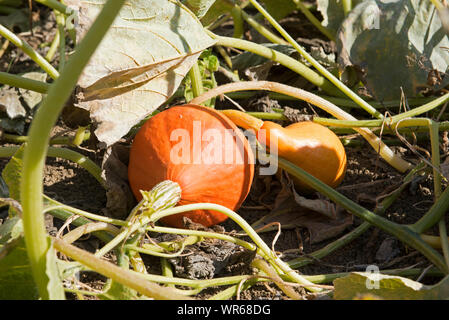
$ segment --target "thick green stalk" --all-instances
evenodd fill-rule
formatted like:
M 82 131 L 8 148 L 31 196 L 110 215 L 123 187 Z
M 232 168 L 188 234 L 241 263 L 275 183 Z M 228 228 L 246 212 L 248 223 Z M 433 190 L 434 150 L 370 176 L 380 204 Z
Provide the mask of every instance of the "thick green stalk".
M 46 274 L 46 253 L 48 249 L 47 235 L 45 229 L 43 214 L 43 172 L 51 131 L 62 109 L 69 98 L 84 68 L 114 20 L 125 0 L 110 0 L 105 5 L 81 43 L 66 65 L 64 71 L 51 87 L 47 96 L 43 101 L 33 120 L 29 132 L 29 140 L 24 150 L 23 161 L 24 165 L 21 186 L 21 202 L 23 209 L 23 222 L 26 246 L 35 281 L 42 299 L 49 299 L 47 290 L 48 278 Z
M 234 29 L 233 36 L 235 38 L 242 38 L 244 33 L 244 21 L 242 16 L 242 12 L 243 10 L 237 5 L 236 4 L 232 10 L 231 9 L 231 13 L 233 20 L 233 25 Z
M 302 1 L 303 0 L 293 0 L 297 7 L 306 17 L 317 29 L 331 41 L 335 41 L 335 37 L 328 29 L 324 27 L 321 23 L 312 13 Z
M 23 51 L 26 54 L 41 67 L 44 71 L 48 73 L 51 78 L 56 79 L 58 78 L 59 74 L 57 70 L 43 57 L 38 53 L 26 42 L 21 39 L 8 29 L 0 24 L 0 34 Z
M 262 25 L 244 11 L 240 9 L 242 18 L 259 33 L 271 42 L 277 44 L 281 44 L 288 45 L 288 42 L 281 38 L 276 35 Z
M 343 9 L 345 17 L 346 16 L 347 16 L 352 9 L 352 0 L 342 0 Z
M 101 175 L 102 171 L 100 167 L 87 157 L 75 151 L 66 148 L 48 147 L 48 151 L 47 156 L 50 157 L 60 158 L 72 161 L 88 171 L 104 188 L 105 182 Z M 13 156 L 19 148 L 19 146 L 7 146 L 5 147 L 0 147 L 0 158 L 5 158 Z

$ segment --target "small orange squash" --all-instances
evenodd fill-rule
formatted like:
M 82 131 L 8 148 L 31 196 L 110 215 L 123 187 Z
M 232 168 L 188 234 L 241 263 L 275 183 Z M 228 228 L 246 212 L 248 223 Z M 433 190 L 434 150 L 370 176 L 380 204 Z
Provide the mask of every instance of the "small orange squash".
M 337 135 L 326 127 L 310 121 L 298 122 L 285 127 L 270 121 L 263 121 L 247 114 L 236 110 L 223 110 L 222 112 L 237 125 L 246 129 L 253 129 L 256 133 L 258 141 L 269 149 L 273 147 L 277 150 L 277 154 L 281 157 L 293 163 L 323 182 L 334 188 L 338 186 L 342 181 L 346 171 L 347 161 L 345 149 Z M 308 191 L 308 187 L 298 179 L 294 179 L 296 187 L 304 191 Z M 274 149 L 269 152 L 273 153 Z
M 178 205 L 204 202 L 219 204 L 233 210 L 238 209 L 244 201 L 250 190 L 254 174 L 254 156 L 247 140 L 237 126 L 224 115 L 212 108 L 189 104 L 180 106 L 174 106 L 150 118 L 141 128 L 136 135 L 131 147 L 128 171 L 129 183 L 136 198 L 140 201 L 141 197 L 140 190 L 150 190 L 161 181 L 170 180 L 178 183 L 181 188 L 181 199 Z M 188 218 L 207 227 L 226 221 L 227 216 L 216 211 L 202 210 L 197 210 L 165 217 L 161 220 L 167 225 L 180 228 L 184 227 L 183 216 Z

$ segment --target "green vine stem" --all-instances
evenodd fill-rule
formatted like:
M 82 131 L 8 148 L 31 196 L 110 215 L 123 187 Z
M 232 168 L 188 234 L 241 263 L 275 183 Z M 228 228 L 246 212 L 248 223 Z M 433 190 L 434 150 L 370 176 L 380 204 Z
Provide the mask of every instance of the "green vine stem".
M 331 82 L 339 89 L 362 108 L 366 111 L 371 115 L 376 118 L 382 119 L 383 115 L 374 108 L 345 85 L 336 77 L 324 67 L 316 60 L 288 34 L 278 22 L 255 0 L 249 0 L 250 2 L 273 26 L 303 57 L 325 77 Z
M 65 50 L 66 50 L 65 28 L 66 23 L 65 16 L 65 15 L 59 12 L 55 12 L 56 19 L 57 25 L 57 31 L 60 36 L 58 45 L 59 49 L 59 64 L 58 68 L 61 73 L 65 65 L 66 59 L 66 54 Z
M 260 34 L 268 40 L 273 43 L 277 44 L 288 45 L 288 42 L 287 42 L 283 39 L 279 37 L 259 23 L 259 22 L 249 15 L 243 10 L 240 7 L 236 6 L 240 9 L 240 13 L 243 19 Z
M 317 259 L 321 259 L 338 249 L 356 239 L 373 226 L 369 223 L 365 221 L 353 230 L 322 248 L 315 251 L 309 254 L 305 257 L 300 257 L 287 262 L 292 268 L 297 269 L 315 261 Z M 379 204 L 373 213 L 380 215 L 383 215 L 385 212 L 394 202 L 400 195 L 403 190 L 409 185 L 415 175 L 425 167 L 425 163 L 421 162 L 406 175 L 403 180 L 401 186 L 394 191 Z M 431 242 L 430 239 L 424 239 L 430 246 Z
M 195 62 L 189 72 L 189 76 L 193 95 L 193 97 L 196 97 L 202 94 L 203 94 L 204 90 L 202 80 L 202 78 L 198 62 Z
M 347 198 L 300 168 L 288 161 L 282 158 L 278 158 L 278 164 L 280 168 L 285 170 L 311 187 L 321 193 L 353 214 L 386 232 L 396 237 L 403 242 L 419 251 L 441 270 L 446 272 L 447 268 L 441 255 L 423 240 L 412 226 L 400 225 L 377 215 Z M 446 188 L 439 200 L 434 204 L 438 209 L 444 213 L 449 207 L 449 188 Z M 437 223 L 441 216 L 438 215 Z
M 105 182 L 101 175 L 102 170 L 97 164 L 87 157 L 75 151 L 66 148 L 48 147 L 48 151 L 47 156 L 49 157 L 60 158 L 72 161 L 88 171 L 104 188 Z M 14 155 L 20 147 L 18 146 L 7 146 L 5 147 L 0 147 L 0 158 L 8 158 Z
M 142 277 L 134 272 L 121 268 L 107 261 L 98 258 L 86 251 L 78 248 L 60 239 L 53 239 L 53 244 L 55 249 L 75 260 L 80 262 L 87 267 L 115 281 L 135 290 L 144 295 L 151 298 L 165 300 L 182 300 L 189 299 L 184 295 L 177 294 L 172 288 L 163 287 L 150 281 L 142 281 Z
M 257 246 L 251 243 L 232 236 L 220 233 L 204 231 L 196 230 L 190 230 L 174 228 L 158 226 L 147 226 L 146 230 L 150 232 L 162 233 L 177 234 L 181 235 L 194 236 L 217 239 L 230 242 L 243 247 L 251 251 L 255 251 L 262 256 L 265 254 L 259 250 Z
M 4 37 L 19 48 L 41 67 L 44 71 L 48 73 L 51 78 L 56 79 L 58 78 L 59 74 L 57 70 L 43 57 L 38 53 L 26 42 L 21 39 L 12 32 L 2 25 L 0 23 L 0 35 Z
M 293 0 L 297 7 L 316 28 L 331 41 L 335 41 L 335 37 L 328 29 L 324 27 L 321 23 L 312 13 L 302 1 L 303 0 Z
M 34 0 L 48 7 L 58 11 L 65 14 L 66 12 L 67 14 L 67 6 L 62 3 L 61 1 L 53 0 Z
M 442 272 L 435 268 L 432 268 L 428 270 L 417 268 L 412 268 L 410 269 L 389 269 L 381 270 L 379 273 L 393 276 L 408 277 L 415 277 L 421 275 L 424 271 L 427 276 L 440 277 L 445 276 Z M 312 282 L 317 284 L 326 283 L 332 283 L 335 279 L 347 276 L 351 274 L 351 272 L 341 272 L 343 273 L 338 273 L 315 275 L 304 275 L 305 278 Z M 238 289 L 238 284 L 230 286 L 228 289 L 223 290 L 209 298 L 209 300 L 227 300 L 231 298 L 237 294 Z M 260 277 L 251 277 L 253 278 L 241 279 L 246 281 L 240 287 L 240 291 L 246 290 L 258 282 L 269 281 L 268 279 Z
M 58 49 L 60 42 L 60 34 L 61 34 L 59 29 L 57 29 L 56 32 L 49 49 L 46 55 L 45 54 L 45 58 L 50 64 L 53 59 L 55 54 Z
M 262 271 L 269 276 L 278 287 L 289 297 L 294 300 L 301 300 L 301 296 L 290 286 L 284 283 L 284 282 L 281 278 L 271 266 L 267 264 L 265 260 L 259 259 L 257 258 L 252 261 L 251 265 L 257 268 Z
M 348 121 L 344 121 L 336 119 L 331 119 L 315 117 L 313 121 L 327 126 L 344 127 L 381 127 L 384 123 L 389 126 L 392 126 L 400 122 L 403 123 L 402 126 L 413 126 L 407 121 L 411 121 L 414 119 L 408 119 L 422 114 L 430 111 L 438 107 L 449 100 L 449 93 L 448 93 L 431 101 L 419 107 L 413 109 L 385 119 L 386 120 L 366 120 Z
M 71 244 L 72 243 L 77 240 L 84 235 L 87 234 L 100 231 L 105 231 L 111 234 L 116 234 L 118 233 L 118 229 L 114 227 L 110 224 L 103 222 L 94 222 L 92 223 L 88 223 L 79 227 L 78 227 L 64 235 L 62 239 L 67 243 Z
M 237 5 L 236 5 L 232 8 L 231 13 L 231 14 L 233 21 L 233 25 L 234 29 L 233 36 L 235 38 L 242 38 L 244 33 L 244 23 L 242 15 L 242 11 L 244 11 Z
M 51 145 L 65 145 L 78 147 L 84 142 L 90 139 L 90 131 L 85 130 L 83 133 L 81 130 L 81 128 L 79 128 L 76 133 L 73 137 L 69 136 L 58 136 L 51 139 L 49 143 Z M 28 136 L 21 136 L 7 133 L 3 133 L 0 137 L 3 140 L 11 143 L 20 144 L 24 143 L 28 141 Z
M 164 217 L 167 216 L 183 212 L 198 210 L 212 210 L 220 212 L 227 215 L 231 219 L 237 223 L 259 248 L 264 254 L 267 260 L 273 265 L 277 267 L 281 270 L 293 281 L 306 286 L 311 291 L 318 291 L 320 290 L 312 286 L 314 285 L 293 270 L 283 261 L 278 257 L 272 251 L 249 224 L 235 212 L 223 206 L 215 204 L 205 203 L 199 203 L 197 204 L 190 204 L 176 207 L 156 212 L 151 215 L 151 221 L 155 222 Z M 307 286 L 311 284 L 311 288 Z
M 342 0 L 343 11 L 345 16 L 347 16 L 352 9 L 352 0 Z
M 23 224 L 27 251 L 34 278 L 42 299 L 48 299 L 47 285 L 49 280 L 46 274 L 46 253 L 48 249 L 48 244 L 42 212 L 43 208 L 43 171 L 50 138 L 50 133 L 61 111 L 73 90 L 82 71 L 114 20 L 125 0 L 108 0 L 93 24 L 66 65 L 63 72 L 51 87 L 46 98 L 44 99 L 33 120 L 28 134 L 29 140 L 24 150 L 23 165 L 24 163 L 21 185 L 21 202 L 23 210 Z
M 41 81 L 30 79 L 20 76 L 4 72 L 0 72 L 0 83 L 8 85 L 12 87 L 16 87 L 25 89 L 41 93 L 47 93 L 51 84 L 49 84 Z
M 204 94 L 190 101 L 192 103 L 200 104 L 204 101 L 216 96 L 229 92 L 245 90 L 263 90 L 272 91 L 296 97 L 297 98 L 308 102 L 322 109 L 337 118 L 354 121 L 358 120 L 350 114 L 344 111 L 335 105 L 320 97 L 304 90 L 297 88 L 274 82 L 264 81 L 250 81 L 248 82 L 240 82 L 227 84 L 211 89 Z M 393 167 L 399 171 L 404 172 L 411 168 L 411 164 L 404 160 L 398 155 L 396 154 L 373 133 L 368 128 L 359 128 L 354 129 L 361 134 L 370 144 L 376 152 L 378 152 L 383 159 Z
M 52 211 L 62 209 L 67 213 L 64 215 L 59 214 L 55 216 L 63 220 L 66 220 L 73 215 L 76 215 L 87 219 L 81 219 L 82 223 L 80 224 L 74 223 L 75 225 L 80 226 L 89 223 L 93 220 L 123 227 L 128 227 L 132 224 L 126 221 L 125 221 L 91 213 L 77 208 L 75 208 L 57 201 L 45 195 L 44 194 L 44 198 L 46 202 L 46 206 L 43 212 L 48 212 L 52 214 Z
M 216 45 L 226 47 L 231 47 L 251 52 L 271 60 L 279 63 L 297 73 L 329 94 L 334 95 L 341 96 L 340 92 L 332 83 L 299 61 L 289 56 L 278 51 L 250 41 L 216 35 L 210 32 L 207 33 L 217 41 Z
M 336 97 L 317 93 L 317 95 L 328 101 L 333 103 L 341 107 L 353 109 L 361 107 L 350 99 L 343 97 Z M 399 100 L 391 100 L 387 101 L 379 102 L 372 100 L 367 100 L 370 104 L 372 106 L 377 109 L 394 108 L 399 108 L 402 102 Z M 407 105 L 411 107 L 414 106 L 420 106 L 426 103 L 433 101 L 434 97 L 418 97 L 414 98 L 409 98 L 407 101 Z M 255 96 L 255 92 L 245 91 L 235 92 L 228 93 L 228 96 L 233 99 L 246 99 L 251 98 Z M 276 93 L 269 93 L 268 96 L 273 99 L 278 100 L 295 100 L 295 98 L 287 95 Z M 338 93 L 341 94 L 339 90 Z

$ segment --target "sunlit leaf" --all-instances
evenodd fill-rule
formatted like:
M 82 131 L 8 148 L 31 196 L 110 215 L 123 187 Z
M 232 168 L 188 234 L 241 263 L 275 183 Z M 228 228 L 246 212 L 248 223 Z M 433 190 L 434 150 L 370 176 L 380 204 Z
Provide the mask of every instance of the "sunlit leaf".
M 423 300 L 446 299 L 449 297 L 449 277 L 446 277 L 437 284 L 430 286 L 424 285 L 418 282 L 405 278 L 397 276 L 384 275 L 379 273 L 359 272 L 354 272 L 347 276 L 334 280 L 334 299 L 341 300 L 359 299 L 368 295 L 381 299 L 392 300 Z
M 39 296 L 33 277 L 23 237 L 19 237 L 0 248 L 0 300 L 36 300 Z

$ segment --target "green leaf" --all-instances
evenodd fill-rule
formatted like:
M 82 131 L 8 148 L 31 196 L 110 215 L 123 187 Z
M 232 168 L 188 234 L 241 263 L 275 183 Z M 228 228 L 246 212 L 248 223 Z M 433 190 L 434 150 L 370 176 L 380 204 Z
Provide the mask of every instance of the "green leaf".
M 8 187 L 9 191 L 9 197 L 15 200 L 20 201 L 20 183 L 22 175 L 23 161 L 22 159 L 23 155 L 24 144 L 18 150 L 11 158 L 7 165 L 5 167 L 2 172 L 2 177 Z M 17 213 L 13 206 L 10 206 L 9 212 L 11 216 L 17 215 Z
M 384 275 L 379 273 L 355 272 L 347 276 L 334 280 L 334 299 L 339 300 L 344 300 L 357 299 L 361 297 L 368 296 L 389 300 L 426 300 L 449 299 L 449 276 L 447 276 L 438 283 L 432 286 L 427 286 L 415 281 L 403 277 Z
M 184 0 L 183 3 L 187 7 L 199 18 L 201 18 L 206 14 L 209 9 L 214 3 L 217 0 Z
M 447 70 L 449 62 L 449 39 L 446 35 L 434 5 L 427 0 L 392 1 L 366 0 L 354 7 L 342 24 L 338 34 L 337 45 L 340 58 L 340 67 L 355 66 L 360 72 L 360 78 L 373 96 L 379 101 L 388 100 L 399 100 L 401 96 L 401 88 L 407 98 L 417 96 L 422 90 L 427 88 L 437 90 L 449 83 L 449 77 L 443 75 Z
M 28 10 L 14 10 L 14 11 L 6 16 L 0 16 L 0 24 L 11 30 L 15 30 L 18 29 L 22 32 L 29 30 L 29 23 L 28 16 L 26 12 L 28 12 Z
M 23 226 L 21 218 L 19 216 L 16 216 L 9 218 L 4 222 L 0 226 L 0 245 L 5 245 L 17 239 L 21 236 L 23 235 Z
M 7 185 L 9 189 L 10 198 L 20 201 L 20 183 L 22 174 L 23 162 L 22 158 L 23 156 L 24 145 L 22 145 L 14 155 L 10 159 L 8 163 L 5 167 L 2 172 L 2 177 Z
M 105 292 L 98 296 L 100 299 L 107 300 L 135 300 L 140 299 L 138 295 L 137 291 L 130 288 L 108 278 L 108 282 L 105 286 Z M 129 257 L 125 254 L 123 250 L 117 250 L 117 264 L 121 267 L 125 269 L 129 269 Z
M 0 300 L 34 300 L 39 298 L 38 290 L 33 278 L 23 237 L 19 237 L 0 248 Z
M 336 35 L 338 30 L 345 18 L 343 6 L 343 0 L 317 0 L 317 9 L 323 17 L 321 24 L 325 27 L 334 35 Z M 360 0 L 352 0 L 353 8 L 357 4 L 361 2 Z
M 98 296 L 100 299 L 105 300 L 135 300 L 140 299 L 138 296 L 136 291 L 132 289 L 114 281 L 110 280 L 107 286 L 106 287 L 106 291 Z
M 239 4 L 244 1 L 234 0 L 216 0 L 212 5 L 207 12 L 201 19 L 201 21 L 204 26 L 208 26 L 225 14 L 229 14 L 233 8 L 235 4 Z
M 297 9 L 296 5 L 293 0 L 263 0 L 259 1 L 262 2 L 265 6 L 266 10 L 269 12 L 272 17 L 279 21 L 281 19 L 285 17 Z
M 46 275 L 48 276 L 49 280 L 47 287 L 48 292 L 50 300 L 65 300 L 65 295 L 62 281 L 61 272 L 59 268 L 59 264 L 57 262 L 56 252 L 54 248 L 50 237 L 48 237 L 49 244 L 49 248 L 46 255 L 47 266 L 46 267 Z
M 0 226 L 0 300 L 34 300 L 39 298 L 38 290 L 33 278 L 31 266 L 29 262 L 23 235 L 22 222 L 19 217 L 12 217 Z M 51 244 L 47 254 L 47 266 L 46 273 L 49 278 L 48 290 L 50 299 L 55 300 L 60 300 L 65 299 L 65 296 L 59 269 L 56 263 L 57 258 L 54 249 Z M 50 243 L 50 238 L 47 239 Z

